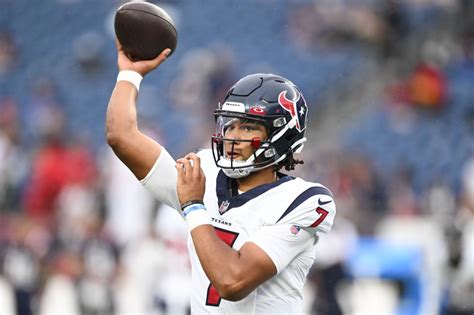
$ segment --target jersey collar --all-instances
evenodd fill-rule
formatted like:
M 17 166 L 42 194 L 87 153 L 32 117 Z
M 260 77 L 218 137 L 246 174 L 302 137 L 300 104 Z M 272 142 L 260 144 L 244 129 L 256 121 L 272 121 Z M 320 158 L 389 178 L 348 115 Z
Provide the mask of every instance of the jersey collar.
M 273 183 L 265 184 L 255 187 L 241 194 L 238 194 L 237 187 L 237 181 L 234 179 L 226 176 L 222 170 L 220 170 L 216 179 L 216 195 L 217 193 L 219 211 L 221 215 L 233 208 L 239 207 L 262 194 L 278 186 L 296 178 L 281 173 L 277 173 L 279 179 Z

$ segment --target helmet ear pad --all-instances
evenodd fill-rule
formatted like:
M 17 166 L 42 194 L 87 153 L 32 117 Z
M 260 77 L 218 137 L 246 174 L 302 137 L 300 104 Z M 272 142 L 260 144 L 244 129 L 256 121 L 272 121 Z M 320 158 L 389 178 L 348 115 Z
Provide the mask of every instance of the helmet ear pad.
M 277 137 L 279 130 L 278 130 L 273 134 L 276 136 L 270 137 L 271 146 L 275 149 L 275 150 L 278 154 L 278 156 L 286 155 L 294 151 L 292 147 L 293 144 L 300 139 L 301 139 L 300 134 L 296 129 L 297 128 L 293 127 L 285 132 L 283 134 L 281 137 Z M 272 139 L 276 138 L 276 140 Z

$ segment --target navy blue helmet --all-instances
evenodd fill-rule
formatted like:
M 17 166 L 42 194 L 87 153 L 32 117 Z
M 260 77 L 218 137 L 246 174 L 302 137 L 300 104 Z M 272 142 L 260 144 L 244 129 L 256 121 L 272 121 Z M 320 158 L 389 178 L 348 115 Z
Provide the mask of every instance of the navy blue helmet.
M 306 140 L 305 135 L 307 116 L 307 104 L 301 92 L 295 84 L 283 77 L 272 74 L 252 74 L 241 79 L 232 86 L 214 113 L 216 121 L 216 130 L 212 138 L 212 151 L 217 166 L 223 169 L 227 176 L 235 178 L 246 176 L 251 172 L 265 168 L 282 162 L 294 153 L 299 153 L 303 147 Z M 255 149 L 254 154 L 244 161 L 234 159 L 225 155 L 224 146 L 225 141 L 237 141 L 233 139 L 225 139 L 224 134 L 227 124 L 235 119 L 254 121 L 264 125 L 268 135 L 267 139 L 254 139 L 238 140 L 250 142 Z

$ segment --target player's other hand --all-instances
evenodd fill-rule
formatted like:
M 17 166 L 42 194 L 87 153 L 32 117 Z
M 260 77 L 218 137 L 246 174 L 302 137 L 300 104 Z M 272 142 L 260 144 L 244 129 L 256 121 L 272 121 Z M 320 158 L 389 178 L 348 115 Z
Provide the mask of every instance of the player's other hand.
M 177 191 L 180 203 L 182 204 L 188 201 L 195 200 L 203 200 L 205 189 L 205 176 L 203 171 L 200 165 L 200 158 L 194 153 L 190 153 L 183 158 L 177 160 L 176 167 L 178 172 Z
M 162 53 L 155 58 L 156 59 L 139 61 L 134 62 L 128 57 L 124 51 L 120 42 L 116 38 L 116 44 L 118 55 L 118 61 L 117 59 L 119 71 L 124 70 L 131 70 L 139 73 L 144 76 L 153 70 L 157 68 L 160 64 L 164 62 L 169 54 L 170 54 L 171 50 L 167 48 L 161 52 Z

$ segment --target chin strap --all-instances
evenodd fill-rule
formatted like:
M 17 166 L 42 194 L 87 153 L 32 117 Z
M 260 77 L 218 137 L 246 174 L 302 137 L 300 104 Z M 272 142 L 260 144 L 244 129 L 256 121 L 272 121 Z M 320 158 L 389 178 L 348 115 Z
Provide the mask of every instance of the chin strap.
M 231 178 L 240 178 L 248 176 L 251 172 L 251 170 L 247 168 L 248 169 L 224 169 L 224 168 L 222 169 L 225 175 Z

